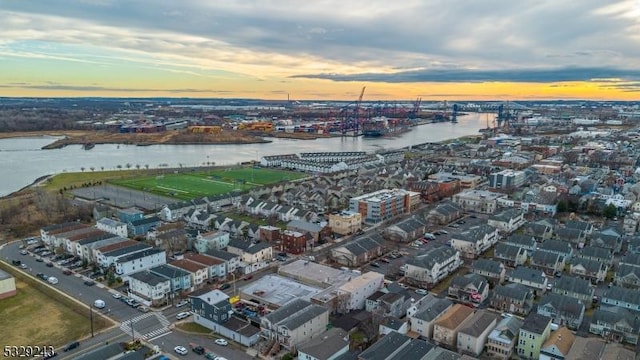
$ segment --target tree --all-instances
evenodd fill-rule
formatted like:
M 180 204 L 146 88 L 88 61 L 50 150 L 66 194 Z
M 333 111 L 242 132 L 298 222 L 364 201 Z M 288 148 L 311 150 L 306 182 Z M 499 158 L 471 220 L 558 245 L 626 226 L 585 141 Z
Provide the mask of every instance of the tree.
M 568 211 L 568 205 L 566 201 L 562 200 L 558 202 L 557 207 L 557 212 L 559 213 L 563 213 Z
M 84 172 L 85 168 L 86 167 L 81 167 L 81 171 Z
M 92 172 L 95 171 L 95 167 L 93 166 L 91 166 L 90 169 Z
M 609 205 L 605 207 L 602 214 L 605 218 L 610 219 L 611 219 L 617 216 L 617 209 L 615 205 L 613 204 L 609 204 Z

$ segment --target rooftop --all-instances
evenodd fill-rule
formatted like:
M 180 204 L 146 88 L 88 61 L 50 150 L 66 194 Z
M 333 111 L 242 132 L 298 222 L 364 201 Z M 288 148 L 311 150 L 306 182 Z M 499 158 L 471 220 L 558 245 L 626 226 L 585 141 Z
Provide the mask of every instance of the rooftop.
M 320 288 L 314 287 L 297 282 L 290 279 L 275 275 L 270 274 L 263 277 L 244 287 L 239 290 L 249 298 L 257 298 L 267 303 L 280 307 L 295 299 L 303 299 L 308 301 L 311 297 L 320 292 Z

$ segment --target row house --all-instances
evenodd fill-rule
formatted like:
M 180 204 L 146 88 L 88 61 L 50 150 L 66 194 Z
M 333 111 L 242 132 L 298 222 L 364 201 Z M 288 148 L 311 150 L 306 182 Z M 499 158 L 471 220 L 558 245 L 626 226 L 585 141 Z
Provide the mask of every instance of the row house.
M 640 288 L 640 254 L 629 253 L 621 259 L 617 270 L 614 277 L 614 281 L 617 285 L 630 288 Z
M 593 229 L 593 224 L 587 221 L 575 220 L 570 220 L 565 223 L 565 227 L 568 228 L 577 229 L 583 232 L 587 235 L 589 235 L 593 232 L 594 228 Z
M 150 272 L 154 274 L 165 278 L 170 281 L 172 299 L 176 296 L 181 296 L 179 295 L 190 292 L 194 290 L 193 285 L 191 282 L 191 274 L 184 270 L 168 264 L 164 264 L 162 265 L 156 266 L 149 269 Z
M 584 303 L 587 308 L 591 307 L 593 297 L 595 289 L 588 280 L 582 279 L 577 277 L 573 277 L 565 275 L 555 281 L 553 288 L 553 293 L 569 296 L 577 299 Z
M 120 276 L 126 276 L 134 272 L 148 269 L 166 263 L 166 253 L 164 250 L 152 248 L 152 249 L 145 250 L 131 254 L 118 258 L 115 262 L 115 272 Z
M 452 197 L 452 201 L 459 206 L 465 211 L 468 211 L 487 214 L 493 214 L 498 207 L 498 199 L 506 198 L 505 194 L 496 193 L 482 190 L 467 190 L 457 194 Z
M 534 236 L 525 234 L 511 234 L 503 241 L 504 243 L 522 248 L 528 252 L 531 253 L 536 250 L 537 244 Z
M 627 248 L 628 253 L 636 254 L 640 254 L 640 236 L 635 235 L 627 239 L 628 243 Z
M 279 251 L 296 255 L 299 255 L 303 253 L 308 249 L 312 249 L 313 242 L 310 234 L 305 235 L 305 234 L 295 231 L 286 230 L 282 232 L 281 237 L 280 245 L 278 249 Z
M 389 226 L 383 231 L 386 238 L 395 241 L 407 243 L 420 237 L 425 233 L 427 226 L 427 222 L 418 216 L 411 216 L 411 217 L 404 219 Z
M 136 220 L 131 221 L 127 223 L 128 227 L 128 234 L 133 237 L 138 236 L 142 236 L 146 234 L 149 230 L 158 226 L 162 224 L 162 220 L 156 216 L 148 217 Z
M 489 225 L 483 224 L 481 225 L 474 226 L 463 232 L 451 235 L 451 246 L 462 254 L 462 256 L 469 258 L 476 258 L 498 242 L 499 237 L 497 229 Z
M 194 249 L 199 253 L 204 253 L 210 250 L 219 250 L 223 249 L 229 245 L 230 239 L 230 233 L 223 231 L 212 231 L 205 233 L 199 233 L 193 243 Z
M 490 302 L 490 306 L 498 311 L 525 316 L 532 310 L 534 295 L 531 289 L 521 284 L 515 283 L 510 283 L 512 284 L 500 285 L 495 288 Z
M 471 271 L 476 274 L 482 276 L 487 279 L 494 285 L 498 284 L 502 284 L 505 280 L 506 271 L 505 266 L 501 262 L 493 260 L 480 258 L 474 261 L 471 266 Z
M 66 253 L 75 255 L 76 249 L 75 242 L 88 237 L 104 234 L 105 232 L 94 227 L 90 226 L 85 227 L 76 229 L 68 232 L 57 234 L 53 240 L 53 243 L 56 247 L 51 249 L 55 250 L 62 249 Z
M 384 283 L 384 275 L 377 272 L 367 272 L 353 279 L 338 287 L 337 292 L 338 301 L 337 310 L 340 313 L 347 313 L 353 310 L 357 310 L 364 309 L 367 298 L 374 294 L 377 291 L 381 289 Z
M 103 266 L 102 263 L 104 259 L 103 253 L 107 253 L 116 250 L 129 247 L 136 246 L 142 243 L 134 240 L 126 239 L 124 241 L 112 243 L 113 244 L 106 245 L 93 249 L 91 257 L 93 258 L 95 263 L 100 266 Z M 145 245 L 147 244 L 142 244 L 150 248 L 152 246 Z
M 598 261 L 603 263 L 609 266 L 611 266 L 613 262 L 613 254 L 609 250 L 602 248 L 593 246 L 589 246 L 584 248 L 577 252 L 576 251 L 575 257 L 581 259 L 586 259 Z
M 227 251 L 233 254 L 239 255 L 242 262 L 251 266 L 251 272 L 256 271 L 261 265 L 270 261 L 273 257 L 273 249 L 271 245 L 265 242 L 253 243 L 255 242 L 239 239 L 231 240 L 227 247 Z
M 158 214 L 159 218 L 165 221 L 171 222 L 179 220 L 183 218 L 192 210 L 198 210 L 203 211 L 207 210 L 207 202 L 200 199 L 197 202 L 193 201 L 189 201 L 177 202 L 164 205 Z
M 99 266 L 103 268 L 107 268 L 111 266 L 115 266 L 116 263 L 120 258 L 139 252 L 151 250 L 152 246 L 136 241 L 130 242 L 123 242 L 122 245 L 118 244 L 112 244 L 96 250 L 96 258 Z
M 564 227 L 560 227 L 555 229 L 555 236 L 554 236 L 557 241 L 566 242 L 574 245 L 579 248 L 584 247 L 587 239 L 587 234 L 579 229 Z
M 544 250 L 536 250 L 533 254 L 531 258 L 531 267 L 542 271 L 546 274 L 550 276 L 554 276 L 554 274 L 562 272 L 565 266 L 565 257 L 555 252 L 548 251 Z
M 358 267 L 363 265 L 380 256 L 384 253 L 384 240 L 379 234 L 373 234 L 371 235 L 365 235 L 357 238 L 344 245 L 331 249 L 331 258 L 338 263 L 345 266 L 354 267 Z
M 202 286 L 207 282 L 209 273 L 209 267 L 203 264 L 186 259 L 178 259 L 180 260 L 175 260 L 169 263 L 169 265 L 179 268 L 189 273 L 191 278 L 191 283 L 193 287 L 198 288 Z
M 575 258 L 571 260 L 569 274 L 588 280 L 593 284 L 598 284 L 604 281 L 609 267 L 608 265 L 599 261 L 588 259 Z
M 309 245 L 313 247 L 317 244 L 323 242 L 330 237 L 332 231 L 330 227 L 324 226 L 319 223 L 312 222 L 301 220 L 293 220 L 287 223 L 286 230 L 292 231 L 299 232 L 305 235 L 309 234 L 311 239 L 310 244 Z
M 518 317 L 508 316 L 502 318 L 488 336 L 486 345 L 487 353 L 491 358 L 503 360 L 511 359 L 517 340 L 518 333 L 523 323 Z
M 207 277 L 210 282 L 226 278 L 226 266 L 225 262 L 219 259 L 209 256 L 205 254 L 200 254 L 188 253 L 184 255 L 184 259 L 201 265 L 207 267 Z
M 565 359 L 567 358 L 576 338 L 572 331 L 565 327 L 561 327 L 551 333 L 549 339 L 542 345 L 540 353 L 540 360 Z
M 203 231 L 207 231 L 211 229 L 213 224 L 218 215 L 211 213 L 207 210 L 201 210 L 193 209 L 183 216 L 184 221 L 192 227 Z
M 552 239 L 546 241 L 539 245 L 538 249 L 541 250 L 550 252 L 555 253 L 560 255 L 566 259 L 570 259 L 573 255 L 573 248 L 570 243 L 564 241 Z
M 557 196 L 555 192 L 537 191 L 536 196 L 532 196 L 532 199 L 528 201 L 519 201 L 513 200 L 505 196 L 501 197 L 496 200 L 498 206 L 504 208 L 512 208 L 521 212 L 530 214 L 530 213 L 547 215 L 548 216 L 554 216 L 557 212 Z
M 530 236 L 538 239 L 543 241 L 550 239 L 554 236 L 554 227 L 543 223 L 537 222 L 531 222 L 523 225 L 524 235 Z
M 486 301 L 489 295 L 489 283 L 483 276 L 472 273 L 462 276 L 458 276 L 454 277 L 448 289 L 448 293 L 449 297 L 453 298 L 462 303 L 477 307 Z
M 327 308 L 317 305 L 301 299 L 296 299 L 289 302 L 278 309 L 268 314 L 261 319 L 261 336 L 271 343 L 276 343 L 293 352 L 299 346 L 322 334 L 326 330 L 329 323 L 329 312 Z
M 462 353 L 477 357 L 484 351 L 487 340 L 491 332 L 497 324 L 498 316 L 485 310 L 478 310 L 468 319 L 467 319 L 462 327 L 458 332 L 457 337 L 457 350 Z
M 435 208 L 431 210 L 427 216 L 427 219 L 433 223 L 437 224 L 442 225 L 448 224 L 460 218 L 464 215 L 464 210 L 460 206 L 455 203 L 451 201 L 444 201 L 439 203 Z
M 169 302 L 171 291 L 171 281 L 164 277 L 155 274 L 147 270 L 131 273 L 128 278 L 129 280 L 129 293 L 133 299 L 134 298 L 147 306 L 161 306 L 166 304 Z
M 100 218 L 96 223 L 96 227 L 99 229 L 117 236 L 125 238 L 128 236 L 127 224 L 113 219 L 107 218 Z
M 240 268 L 241 257 L 237 255 L 223 250 L 208 250 L 204 255 L 223 262 L 224 266 L 224 275 L 225 277 L 229 274 L 234 273 Z
M 513 209 L 507 209 L 489 217 L 488 221 L 488 225 L 492 226 L 498 229 L 499 232 L 506 234 L 510 234 L 514 232 L 526 223 L 523 212 Z
M 551 328 L 551 318 L 535 313 L 530 313 L 525 319 L 522 326 L 519 331 L 519 338 L 517 348 L 517 354 L 520 359 L 535 360 L 540 359 L 540 352 L 543 345 L 550 336 Z
M 436 320 L 449 309 L 453 306 L 452 300 L 436 297 L 431 294 L 427 294 L 426 296 L 412 304 L 412 306 L 407 309 L 407 317 L 409 321 L 411 331 L 418 333 L 422 339 L 432 339 L 433 329 Z
M 622 307 L 601 307 L 595 310 L 589 325 L 589 333 L 600 335 L 609 342 L 625 343 L 635 345 L 637 345 L 640 332 L 640 316 L 636 313 L 623 308 Z
M 622 236 L 616 232 L 612 231 L 608 232 L 607 230 L 612 230 L 608 229 L 601 232 L 595 232 L 591 234 L 590 239 L 590 246 L 595 246 L 607 249 L 612 253 L 615 254 L 620 252 L 622 245 Z
M 114 235 L 110 233 L 98 235 L 92 237 L 83 239 L 76 242 L 76 251 L 74 255 L 78 256 L 82 259 L 86 259 L 89 263 L 93 263 L 97 260 L 94 256 L 94 250 L 106 246 L 127 241 L 128 239 Z
M 524 265 L 528 257 L 527 252 L 524 248 L 506 243 L 501 242 L 496 245 L 494 249 L 494 258 L 507 266 L 512 267 L 516 267 L 522 265 Z
M 567 327 L 574 330 L 578 330 L 582 323 L 585 311 L 585 306 L 583 302 L 573 297 L 556 293 L 549 293 L 544 296 L 538 304 L 537 313 L 551 318 L 553 323 L 558 325 Z
M 456 250 L 450 247 L 438 247 L 431 249 L 420 255 L 414 257 L 407 260 L 406 264 L 405 279 L 410 283 L 418 287 L 427 288 L 431 288 L 443 279 L 457 270 L 462 264 L 460 257 L 460 253 Z
M 624 288 L 619 286 L 612 286 L 612 287 L 604 291 L 601 301 L 602 305 L 606 305 L 625 308 L 634 311 L 640 311 L 640 293 L 635 289 Z
M 68 223 L 55 224 L 43 227 L 40 231 L 40 236 L 43 243 L 47 245 L 50 249 L 54 249 L 60 246 L 61 243 L 58 235 L 70 232 L 78 229 L 82 229 L 89 228 L 89 225 L 77 222 L 66 222 Z
M 548 280 L 543 271 L 523 266 L 519 266 L 509 276 L 508 281 L 526 286 L 532 289 L 535 296 L 541 295 L 545 292 L 547 288 Z
M 474 314 L 474 310 L 466 306 L 459 304 L 455 304 L 440 317 L 439 319 L 435 321 L 433 331 L 433 341 L 439 345 L 452 350 L 455 350 L 458 338 L 458 332 L 462 329 L 465 324 L 466 320 L 471 318 Z

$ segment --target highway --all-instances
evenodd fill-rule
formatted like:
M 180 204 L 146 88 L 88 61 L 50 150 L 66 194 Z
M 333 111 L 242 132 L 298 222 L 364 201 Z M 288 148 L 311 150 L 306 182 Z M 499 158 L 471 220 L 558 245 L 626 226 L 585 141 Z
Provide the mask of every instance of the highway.
M 113 297 L 117 291 L 98 283 L 92 286 L 88 286 L 83 283 L 87 278 L 76 273 L 64 276 L 63 271 L 57 264 L 53 267 L 47 267 L 45 262 L 37 262 L 34 254 L 21 255 L 19 246 L 22 242 L 14 242 L 0 248 L 0 258 L 10 264 L 12 260 L 19 260 L 27 265 L 27 269 L 16 268 L 35 277 L 36 273 L 41 273 L 58 278 L 59 282 L 55 285 L 45 284 L 57 289 L 79 302 L 78 306 L 86 305 L 87 313 L 95 300 L 100 299 L 104 301 L 106 305 L 104 309 L 93 309 L 94 314 L 99 313 L 114 321 L 115 326 L 100 333 L 95 332 L 93 338 L 79 339 L 81 346 L 68 352 L 62 352 L 62 346 L 57 350 L 59 354 L 58 359 L 70 360 L 80 355 L 94 350 L 108 341 L 112 343 L 116 341 L 130 341 L 133 337 L 146 339 L 148 343 L 159 346 L 161 350 L 175 358 L 188 359 L 202 359 L 203 357 L 190 352 L 184 356 L 176 355 L 173 350 L 175 346 L 181 345 L 189 349 L 190 342 L 201 345 L 218 355 L 230 359 L 248 360 L 254 358 L 246 353 L 246 349 L 230 342 L 229 346 L 221 346 L 214 344 L 214 339 L 203 336 L 184 333 L 172 329 L 172 324 L 176 322 L 176 313 L 190 310 L 187 306 L 179 308 L 169 307 L 159 311 L 142 312 Z M 191 316 L 183 321 L 191 321 Z

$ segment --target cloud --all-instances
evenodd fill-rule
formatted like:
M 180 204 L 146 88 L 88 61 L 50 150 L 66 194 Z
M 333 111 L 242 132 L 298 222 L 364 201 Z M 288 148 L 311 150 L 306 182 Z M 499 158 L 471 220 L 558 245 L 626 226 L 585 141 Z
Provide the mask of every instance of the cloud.
M 159 88 L 131 88 L 109 87 L 93 85 L 78 85 L 58 84 L 54 83 L 48 84 L 37 84 L 15 83 L 10 83 L 12 84 L 0 85 L 0 88 L 16 88 L 36 90 L 65 91 L 101 92 L 122 92 L 126 93 L 151 92 L 187 93 L 200 93 L 223 94 L 231 93 L 231 91 L 206 89 L 184 88 L 163 89 Z
M 611 78 L 640 79 L 640 70 L 631 70 L 607 68 L 556 68 L 554 69 L 526 69 L 492 70 L 438 69 L 429 69 L 389 73 L 369 73 L 344 75 L 340 74 L 316 74 L 296 75 L 292 78 L 307 78 L 324 79 L 338 81 L 356 81 L 398 83 L 423 82 L 470 82 L 474 83 L 483 82 L 534 82 L 545 83 L 579 81 L 589 81 L 599 78 Z

